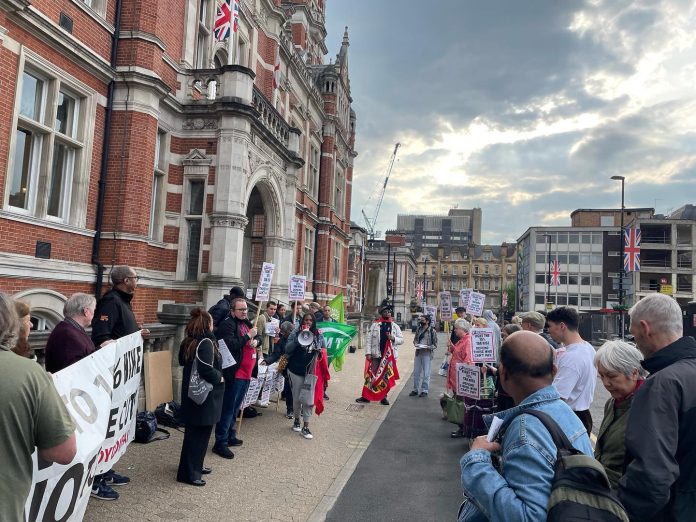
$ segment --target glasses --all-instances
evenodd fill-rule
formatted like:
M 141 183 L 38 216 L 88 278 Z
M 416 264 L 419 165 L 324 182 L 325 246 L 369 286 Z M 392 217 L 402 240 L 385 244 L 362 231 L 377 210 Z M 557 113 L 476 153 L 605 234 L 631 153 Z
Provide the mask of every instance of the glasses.
M 245 308 L 241 309 L 235 309 L 235 311 L 240 312 L 247 312 L 248 308 Z

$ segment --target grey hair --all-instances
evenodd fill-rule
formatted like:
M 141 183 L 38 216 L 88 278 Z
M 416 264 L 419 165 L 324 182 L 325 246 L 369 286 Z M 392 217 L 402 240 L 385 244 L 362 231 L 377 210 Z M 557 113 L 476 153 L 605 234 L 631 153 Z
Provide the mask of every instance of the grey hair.
M 471 325 L 469 322 L 464 319 L 457 319 L 454 323 L 454 328 L 460 328 L 467 332 L 471 329 Z
M 65 303 L 63 311 L 63 315 L 70 318 L 83 315 L 84 308 L 90 307 L 97 303 L 94 296 L 83 293 L 75 293 Z
M 650 324 L 651 328 L 659 332 L 672 334 L 682 338 L 683 334 L 683 326 L 682 311 L 678 303 L 672 298 L 664 294 L 658 293 L 654 293 L 647 296 L 634 305 L 628 312 L 632 322 L 638 323 L 642 320 Z
M 647 373 L 640 364 L 643 359 L 643 354 L 633 345 L 624 341 L 617 340 L 605 342 L 597 351 L 594 356 L 594 363 L 595 367 L 601 366 L 607 370 L 617 372 L 629 377 L 634 370 L 638 370 L 640 376 L 645 377 Z
M 110 274 L 110 278 L 113 286 L 122 282 L 123 282 L 125 278 L 130 277 L 132 270 L 128 265 L 117 265 L 112 268 Z
M 16 311 L 13 299 L 4 293 L 0 292 L 0 348 L 7 350 L 14 348 L 19 337 L 20 321 Z

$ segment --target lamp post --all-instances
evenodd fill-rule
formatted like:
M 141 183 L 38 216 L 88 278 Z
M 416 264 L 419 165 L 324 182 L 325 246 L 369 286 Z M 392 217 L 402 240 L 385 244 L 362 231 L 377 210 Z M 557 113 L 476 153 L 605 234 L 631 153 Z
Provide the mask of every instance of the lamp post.
M 624 197 L 625 177 L 623 176 L 616 175 L 611 177 L 612 180 L 621 180 L 621 210 L 620 225 L 621 229 L 620 240 L 620 254 L 619 287 L 619 301 L 620 321 L 621 339 L 623 340 L 625 335 L 624 314 L 624 293 L 623 289 L 624 273 L 624 237 L 625 233 L 624 226 Z
M 551 244 L 550 239 L 551 235 L 546 233 L 542 235 L 546 238 L 547 248 L 547 253 L 545 267 L 545 291 L 544 306 L 544 310 L 547 311 L 550 297 L 550 281 L 551 273 L 550 266 Z
M 427 305 L 427 290 L 426 283 L 427 265 L 427 261 L 428 261 L 427 257 L 423 257 L 424 262 L 423 281 L 423 300 L 426 305 Z

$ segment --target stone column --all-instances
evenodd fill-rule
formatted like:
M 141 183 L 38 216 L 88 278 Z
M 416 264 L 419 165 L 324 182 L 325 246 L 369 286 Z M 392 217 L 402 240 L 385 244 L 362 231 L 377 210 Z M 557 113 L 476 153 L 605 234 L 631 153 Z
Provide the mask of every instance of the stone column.
M 162 311 L 157 314 L 159 321 L 164 324 L 176 325 L 176 333 L 172 341 L 170 350 L 172 362 L 172 379 L 173 397 L 175 401 L 179 402 L 181 395 L 182 368 L 179 364 L 178 355 L 180 345 L 185 336 L 185 327 L 190 317 L 190 311 L 198 306 L 193 304 L 163 304 Z

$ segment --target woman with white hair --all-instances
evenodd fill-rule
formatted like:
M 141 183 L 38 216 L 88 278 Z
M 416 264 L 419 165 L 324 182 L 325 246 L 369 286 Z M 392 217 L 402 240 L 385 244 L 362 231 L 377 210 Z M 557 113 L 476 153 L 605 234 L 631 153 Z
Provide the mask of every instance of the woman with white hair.
M 644 355 L 633 345 L 623 341 L 608 341 L 597 351 L 594 357 L 594 363 L 604 386 L 611 395 L 605 406 L 603 419 L 599 432 L 595 448 L 595 457 L 604 467 L 613 489 L 617 487 L 619 480 L 624 473 L 625 445 L 624 440 L 629 413 L 634 394 L 644 381 L 646 373 L 641 364 Z

